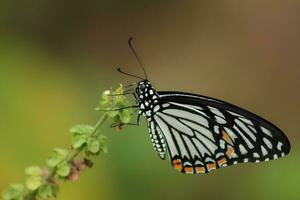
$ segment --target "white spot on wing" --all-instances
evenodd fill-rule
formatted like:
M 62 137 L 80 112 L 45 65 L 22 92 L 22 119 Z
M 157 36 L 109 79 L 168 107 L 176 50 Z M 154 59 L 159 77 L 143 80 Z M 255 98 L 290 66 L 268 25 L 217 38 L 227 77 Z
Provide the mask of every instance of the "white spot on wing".
M 256 152 L 254 153 L 253 154 L 254 159 L 255 158 L 259 158 L 260 157 L 258 153 Z
M 268 139 L 264 137 L 263 140 L 265 144 L 266 144 L 269 149 L 272 149 L 273 145 L 272 144 Z
M 154 113 L 158 111 L 160 108 L 160 106 L 158 105 L 156 105 L 153 110 Z
M 224 156 L 224 153 L 220 153 L 222 152 L 218 153 L 217 153 L 216 157 L 217 159 L 221 157 L 222 156 Z
M 208 156 L 205 160 L 205 162 L 215 162 L 215 160 L 209 157 Z
M 231 111 L 226 111 L 229 113 L 235 116 L 237 116 L 243 118 L 243 116 Z
M 220 140 L 220 147 L 223 149 L 225 149 L 225 141 L 224 140 Z
M 216 122 L 220 124 L 226 124 L 226 121 L 222 118 L 218 116 L 215 116 Z
M 250 125 L 254 126 L 253 122 L 251 120 L 244 118 L 239 118 L 240 120 Z
M 283 143 L 279 142 L 278 141 L 277 148 L 280 152 L 282 149 Z
M 248 153 L 248 152 L 242 144 L 239 144 L 239 149 L 241 154 L 243 155 Z
M 263 156 L 266 156 L 268 153 L 266 149 L 262 146 L 261 145 L 261 149 Z
M 214 132 L 218 134 L 219 134 L 219 127 L 215 125 L 214 128 Z
M 200 161 L 198 160 L 194 163 L 197 165 L 202 165 L 203 167 L 203 163 Z
M 267 129 L 263 127 L 261 127 L 261 130 L 267 135 L 271 137 L 273 137 L 273 136 L 270 130 Z
M 166 108 L 170 106 L 170 104 L 166 103 L 161 106 L 165 108 Z
M 225 119 L 225 116 L 216 108 L 208 106 L 208 108 L 209 108 L 211 112 L 220 117 L 224 119 Z
M 232 157 L 233 158 L 238 158 L 237 154 L 235 152 Z

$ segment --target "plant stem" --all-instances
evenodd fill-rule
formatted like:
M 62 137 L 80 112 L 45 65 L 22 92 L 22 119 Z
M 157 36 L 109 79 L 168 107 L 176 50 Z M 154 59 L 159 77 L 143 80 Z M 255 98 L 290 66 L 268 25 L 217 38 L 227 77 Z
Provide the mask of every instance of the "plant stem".
M 65 161 L 69 163 L 73 161 L 82 151 L 85 147 L 85 145 L 84 145 L 77 149 L 72 149 L 68 154 L 65 159 Z M 93 132 L 92 131 L 91 136 L 96 136 L 97 133 L 99 133 L 98 131 L 102 124 L 106 121 L 108 117 L 106 113 L 102 115 L 95 126 Z M 55 168 L 54 167 L 46 178 L 45 180 L 47 181 L 51 181 L 55 176 L 56 172 L 57 169 Z

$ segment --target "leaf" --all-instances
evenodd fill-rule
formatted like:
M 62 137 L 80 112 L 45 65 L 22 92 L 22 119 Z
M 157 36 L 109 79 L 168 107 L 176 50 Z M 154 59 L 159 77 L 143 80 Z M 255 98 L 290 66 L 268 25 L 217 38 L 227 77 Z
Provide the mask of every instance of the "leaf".
M 24 190 L 24 186 L 21 184 L 13 184 L 8 187 L 10 188 L 8 188 L 3 192 L 2 196 L 3 200 L 22 200 L 23 198 L 22 199 L 22 194 Z
M 53 167 L 57 166 L 60 162 L 62 162 L 68 153 L 68 151 L 63 149 L 56 148 L 47 159 L 46 162 L 48 166 L 53 168 Z
M 43 172 L 41 168 L 37 166 L 29 166 L 31 167 L 27 167 L 25 170 L 25 172 L 27 175 L 34 176 L 41 176 Z
M 30 190 L 35 190 L 39 188 L 41 186 L 42 182 L 42 178 L 39 176 L 32 176 L 28 177 L 25 183 L 27 189 L 28 188 Z
M 125 102 L 126 97 L 124 95 L 120 95 L 120 94 L 124 94 L 124 88 L 122 84 L 121 83 L 117 89 L 116 89 L 115 93 L 119 95 L 116 96 L 116 104 L 122 103 L 121 104 Z
M 57 166 L 57 170 L 56 172 L 59 176 L 63 177 L 67 177 L 70 173 L 71 172 L 71 168 L 70 164 L 66 163 L 68 162 L 64 162 L 62 163 Z
M 95 154 L 97 154 L 99 152 L 100 148 L 100 143 L 97 139 L 91 138 L 90 138 L 87 143 L 87 150 L 92 153 Z
M 103 92 L 102 95 L 102 99 L 100 101 L 99 106 L 99 110 L 108 110 L 108 108 L 112 107 L 113 103 L 113 99 L 111 95 L 110 97 L 111 91 L 109 90 L 107 90 Z
M 116 111 L 111 111 L 107 112 L 107 115 L 111 118 L 112 118 L 116 117 L 119 113 L 119 111 L 115 110 Z M 116 108 L 108 108 L 112 110 Z
M 106 143 L 102 145 L 100 149 L 100 151 L 106 154 L 108 153 L 108 148 Z
M 131 118 L 132 114 L 131 116 L 131 111 L 129 109 L 125 109 L 121 111 L 119 115 L 120 117 L 121 122 L 125 124 L 130 122 Z
M 86 125 L 81 124 L 77 125 L 71 128 L 70 131 L 71 133 L 76 134 L 83 134 L 87 135 L 91 134 L 94 130 L 94 127 L 93 127 L 89 125 Z
M 98 136 L 98 141 L 99 139 L 100 143 L 106 142 L 107 141 L 107 137 L 105 135 L 101 134 Z
M 53 187 L 49 184 L 45 184 L 43 185 L 39 188 L 38 193 L 39 198 L 44 199 L 44 200 L 48 199 L 52 197 L 54 197 L 54 192 Z
M 83 134 L 75 134 L 72 139 L 72 147 L 76 149 L 81 147 L 82 145 L 86 143 L 88 136 Z

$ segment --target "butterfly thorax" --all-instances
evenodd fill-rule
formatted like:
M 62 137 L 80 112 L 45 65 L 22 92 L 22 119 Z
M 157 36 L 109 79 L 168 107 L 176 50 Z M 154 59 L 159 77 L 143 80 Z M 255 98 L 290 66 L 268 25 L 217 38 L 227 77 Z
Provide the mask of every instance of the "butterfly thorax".
M 154 113 L 158 111 L 160 108 L 160 106 L 158 104 L 158 100 L 159 96 L 156 91 L 150 83 L 150 82 L 146 80 L 139 82 L 138 86 L 135 91 L 137 102 L 138 100 L 139 110 L 139 115 L 143 115 L 145 116 L 150 120 Z

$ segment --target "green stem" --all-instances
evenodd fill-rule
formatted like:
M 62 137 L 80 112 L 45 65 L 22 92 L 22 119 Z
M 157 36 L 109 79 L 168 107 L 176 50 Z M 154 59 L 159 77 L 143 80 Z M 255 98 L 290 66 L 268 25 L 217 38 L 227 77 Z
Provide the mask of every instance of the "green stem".
M 65 159 L 65 161 L 69 163 L 73 161 L 82 151 L 85 147 L 85 145 L 84 145 L 80 147 L 81 148 L 71 150 L 68 154 Z M 92 131 L 91 136 L 96 136 L 96 133 L 97 135 L 99 129 L 102 125 L 107 119 L 108 118 L 107 114 L 103 114 L 99 120 L 98 121 L 94 128 L 93 133 Z M 55 176 L 57 168 L 53 168 L 50 172 L 48 176 L 45 180 L 47 181 L 51 181 Z

